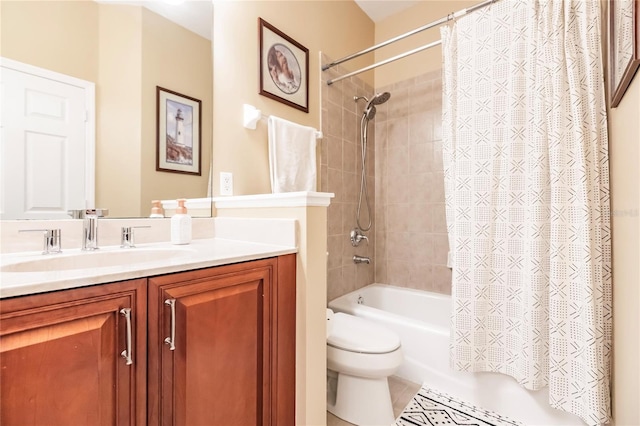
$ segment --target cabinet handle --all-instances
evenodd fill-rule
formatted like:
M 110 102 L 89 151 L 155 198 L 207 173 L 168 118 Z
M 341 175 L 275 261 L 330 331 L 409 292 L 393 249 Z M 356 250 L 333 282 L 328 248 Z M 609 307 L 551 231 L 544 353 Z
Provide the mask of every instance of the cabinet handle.
M 131 313 L 131 308 L 124 308 L 120 310 L 120 314 L 124 316 L 126 320 L 126 332 L 127 348 L 121 352 L 121 356 L 126 360 L 126 365 L 133 365 L 132 354 L 132 336 Z
M 175 299 L 168 299 L 163 303 L 170 306 L 171 310 L 171 321 L 170 326 L 171 332 L 170 336 L 164 339 L 164 342 L 169 345 L 169 349 L 173 351 L 175 348 Z

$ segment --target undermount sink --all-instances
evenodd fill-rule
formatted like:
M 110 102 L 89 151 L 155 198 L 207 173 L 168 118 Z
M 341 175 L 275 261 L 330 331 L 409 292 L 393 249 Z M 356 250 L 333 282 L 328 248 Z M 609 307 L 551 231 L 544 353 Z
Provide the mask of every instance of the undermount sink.
M 194 251 L 187 248 L 172 248 L 141 248 L 100 250 L 89 252 L 75 252 L 71 254 L 56 254 L 40 256 L 36 259 L 20 260 L 3 265 L 0 269 L 3 272 L 36 272 L 59 271 L 112 267 L 151 262 L 165 261 L 180 258 L 188 255 Z

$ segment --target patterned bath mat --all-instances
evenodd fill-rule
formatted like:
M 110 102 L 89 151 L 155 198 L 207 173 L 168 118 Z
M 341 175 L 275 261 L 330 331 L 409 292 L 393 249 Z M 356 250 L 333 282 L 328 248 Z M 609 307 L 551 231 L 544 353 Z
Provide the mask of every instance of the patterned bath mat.
M 430 389 L 423 385 L 397 419 L 395 426 L 420 426 L 424 425 L 433 426 L 438 425 L 491 426 L 522 426 L 522 423 L 514 421 L 497 413 L 477 407 L 441 392 Z

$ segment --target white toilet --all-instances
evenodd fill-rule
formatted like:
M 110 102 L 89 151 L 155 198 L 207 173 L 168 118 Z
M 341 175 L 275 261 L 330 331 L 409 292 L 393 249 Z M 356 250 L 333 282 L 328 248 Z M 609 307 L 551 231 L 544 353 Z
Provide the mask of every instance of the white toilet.
M 334 313 L 331 309 L 327 309 L 327 410 L 338 417 L 353 424 L 370 426 L 381 425 L 390 425 L 395 421 L 387 378 L 396 372 L 403 362 L 400 339 L 394 332 L 377 324 L 355 316 L 342 313 Z

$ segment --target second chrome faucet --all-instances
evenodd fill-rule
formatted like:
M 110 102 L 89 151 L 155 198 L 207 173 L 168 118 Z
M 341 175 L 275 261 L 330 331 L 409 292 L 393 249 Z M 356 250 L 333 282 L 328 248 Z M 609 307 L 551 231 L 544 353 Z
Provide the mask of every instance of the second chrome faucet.
M 98 248 L 98 218 L 108 215 L 108 209 L 84 209 L 82 215 L 84 218 L 82 244 L 82 250 L 88 251 L 97 250 Z

